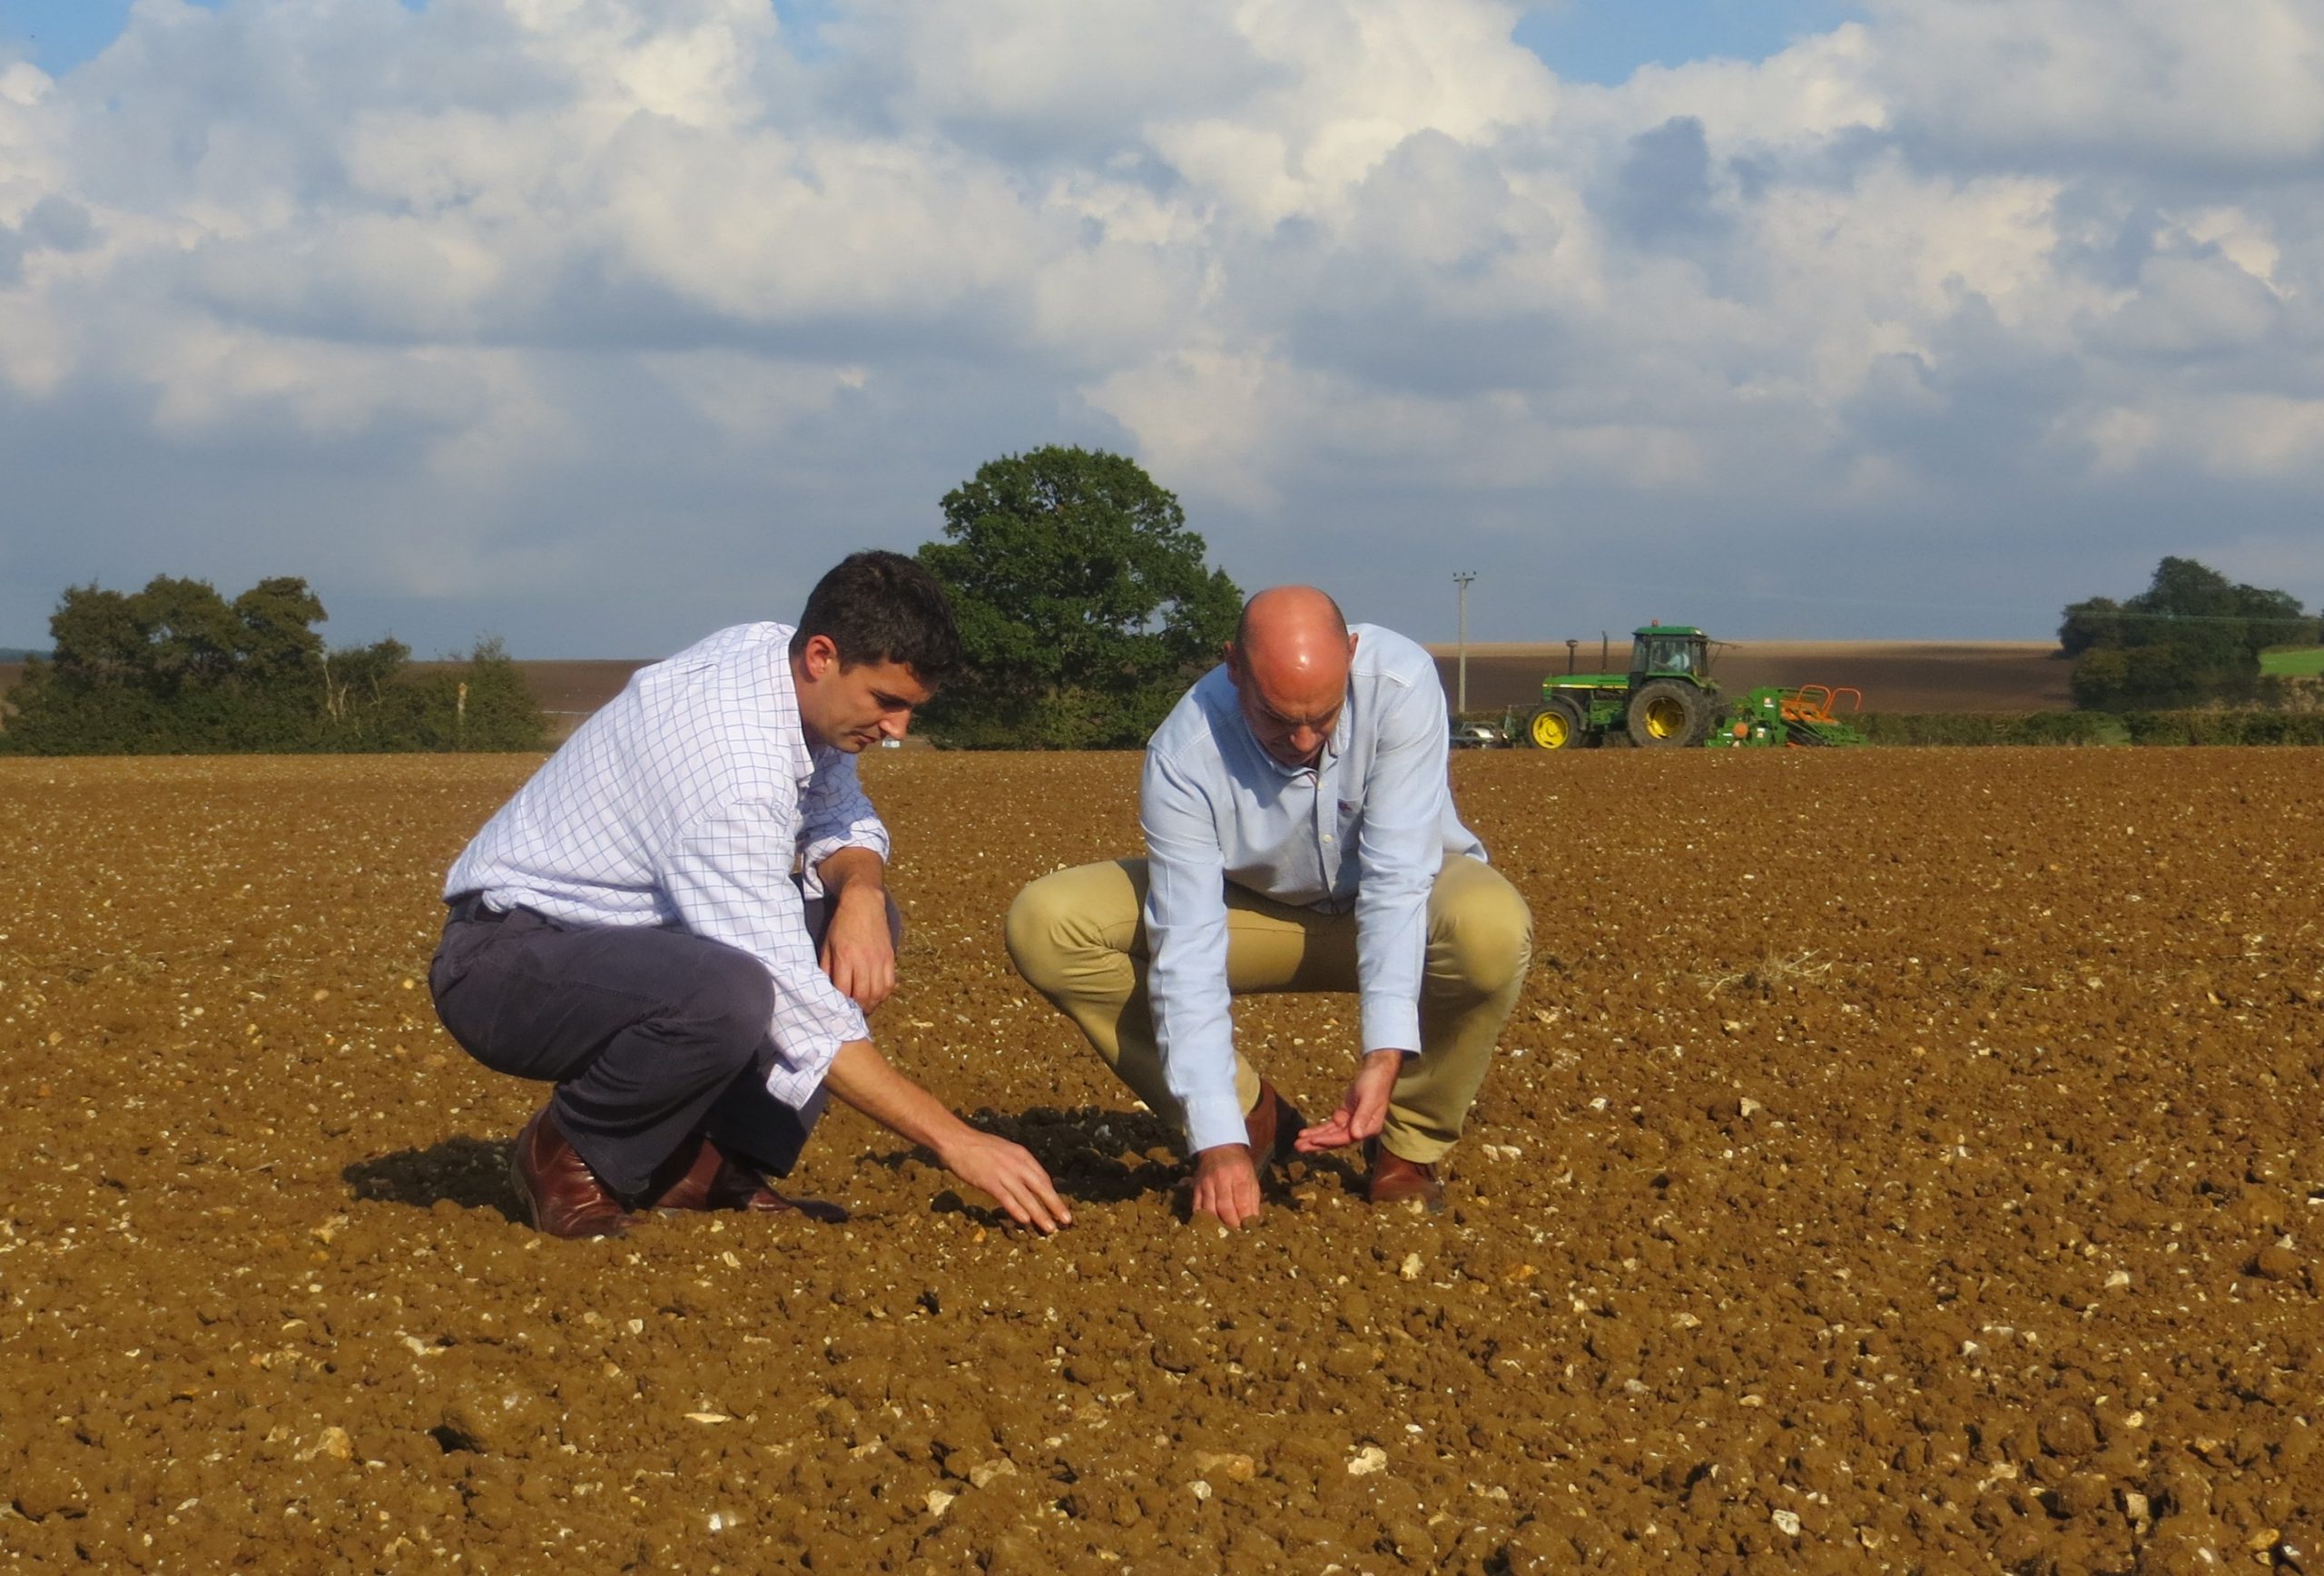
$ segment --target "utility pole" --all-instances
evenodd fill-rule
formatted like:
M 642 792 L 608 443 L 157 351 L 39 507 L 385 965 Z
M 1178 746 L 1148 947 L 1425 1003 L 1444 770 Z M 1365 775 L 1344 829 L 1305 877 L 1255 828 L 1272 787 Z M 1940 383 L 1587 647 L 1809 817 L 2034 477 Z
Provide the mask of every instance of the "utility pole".
M 1459 616 L 1458 675 L 1456 715 L 1465 715 L 1467 711 L 1466 680 L 1467 662 L 1465 613 L 1466 596 L 1469 586 L 1477 576 L 1474 572 L 1461 572 L 1452 576 L 1459 589 Z

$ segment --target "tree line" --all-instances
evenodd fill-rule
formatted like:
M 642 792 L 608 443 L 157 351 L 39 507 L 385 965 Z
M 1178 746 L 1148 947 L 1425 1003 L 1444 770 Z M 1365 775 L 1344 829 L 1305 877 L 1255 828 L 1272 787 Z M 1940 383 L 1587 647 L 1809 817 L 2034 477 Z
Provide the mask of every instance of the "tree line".
M 1204 538 L 1188 528 L 1179 501 L 1127 457 L 1054 445 L 990 461 L 940 500 L 944 534 L 916 555 L 950 594 L 971 666 L 922 713 L 921 729 L 942 744 L 969 748 L 1137 748 L 1233 633 L 1243 595 L 1225 573 L 1206 566 Z M 66 590 L 50 621 L 54 649 L 11 689 L 0 750 L 44 754 L 300 751 L 524 750 L 546 745 L 546 719 L 517 667 L 496 640 L 478 644 L 463 667 L 417 675 L 400 641 L 330 650 L 313 629 L 326 610 L 303 578 L 270 577 L 229 600 L 206 582 L 162 576 L 128 595 L 90 585 Z
M 24 676 L 5 696 L 9 708 L 0 750 L 34 754 L 498 750 L 536 750 L 547 743 L 547 717 L 498 641 L 479 642 L 464 665 L 421 674 L 410 670 L 409 647 L 393 639 L 331 650 L 311 626 L 328 615 L 303 578 L 271 576 L 229 600 L 205 581 L 161 576 L 133 594 L 86 585 L 66 590 L 51 619 L 52 653 L 27 662 Z
M 1212 568 L 1176 497 L 1125 456 L 1055 445 L 993 460 L 942 498 L 943 535 L 916 553 L 951 596 L 971 666 L 922 711 L 921 729 L 940 743 L 965 748 L 1137 748 L 1232 635 L 1244 595 L 1225 572 Z M 547 744 L 547 718 L 498 641 L 480 641 L 463 665 L 415 674 L 400 641 L 330 650 L 311 626 L 327 614 L 303 579 L 272 576 L 228 601 L 206 582 L 159 576 L 136 594 L 84 586 L 67 590 L 51 620 L 54 652 L 32 661 L 13 690 L 0 750 L 34 754 L 539 749 Z M 2292 685 L 2260 672 L 2266 648 L 2324 645 L 2324 616 L 2307 614 L 2290 593 L 2237 584 L 2191 558 L 2163 557 L 2147 590 L 2120 601 L 2098 596 L 2066 606 L 2059 634 L 2078 708 L 2126 714 L 2289 703 Z
M 2086 710 L 2121 712 L 2184 708 L 2213 704 L 2285 704 L 2291 686 L 2262 675 L 2260 653 L 2276 646 L 2310 646 L 2324 643 L 2324 617 L 2308 615 L 2290 593 L 2237 584 L 2192 558 L 2167 557 L 2160 561 L 2148 589 L 2122 601 L 2098 596 L 2066 606 L 2059 634 L 2063 655 L 2075 663 L 2071 684 L 2075 704 Z

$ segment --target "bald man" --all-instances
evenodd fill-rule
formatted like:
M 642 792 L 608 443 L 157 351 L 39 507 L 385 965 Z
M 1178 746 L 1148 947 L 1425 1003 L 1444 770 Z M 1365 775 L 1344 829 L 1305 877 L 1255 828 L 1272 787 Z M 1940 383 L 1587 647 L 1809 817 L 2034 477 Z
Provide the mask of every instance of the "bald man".
M 1020 973 L 1074 1021 L 1109 1066 L 1152 1109 L 1181 1124 L 1194 1159 L 1193 1211 L 1237 1227 L 1260 1213 L 1260 1170 L 1297 1154 L 1363 1145 L 1372 1202 L 1443 1207 L 1439 1164 L 1459 1137 L 1531 959 L 1531 914 L 1453 812 L 1447 774 L 1447 708 L 1433 659 L 1412 640 L 1374 625 L 1348 626 L 1333 599 L 1312 586 L 1278 586 L 1251 598 L 1220 665 L 1194 685 L 1149 740 L 1140 793 L 1147 855 L 1059 872 L 1027 886 L 1008 916 L 1007 941 Z M 1353 991 L 1360 998 L 1361 1060 L 1330 1118 L 1309 1127 L 1233 1042 L 1231 996 L 1270 991 Z

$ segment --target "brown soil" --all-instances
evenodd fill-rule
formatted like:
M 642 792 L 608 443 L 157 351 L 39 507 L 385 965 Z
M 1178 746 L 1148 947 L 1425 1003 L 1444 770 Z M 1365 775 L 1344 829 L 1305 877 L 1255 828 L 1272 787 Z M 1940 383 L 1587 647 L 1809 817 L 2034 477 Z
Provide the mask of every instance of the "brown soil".
M 1893 714 L 2040 711 L 2071 709 L 2070 668 L 2051 643 L 1750 642 L 1717 645 L 1712 653 L 1712 675 L 1731 697 L 1755 687 L 1796 686 L 1806 684 L 1856 687 L 1864 696 L 1863 710 Z M 1471 645 L 1467 701 L 1472 713 L 1537 706 L 1543 677 L 1568 672 L 1569 652 L 1561 645 Z M 1593 639 L 1571 654 L 1581 672 L 1626 671 L 1630 647 L 1625 639 L 1613 642 L 1603 655 Z M 1456 647 L 1433 645 L 1448 696 L 1458 694 Z
M 1135 756 L 883 755 L 866 771 L 898 833 L 908 982 L 878 1023 L 889 1051 L 951 1100 L 1034 1147 L 1076 1201 L 1078 1224 L 1054 1241 L 1011 1230 L 932 1165 L 851 1113 L 832 1118 L 793 1184 L 856 1209 L 845 1228 L 717 1216 L 657 1224 L 623 1245 L 548 1242 L 509 1219 L 505 1149 L 537 1091 L 475 1069 L 437 1029 L 423 990 L 439 872 L 533 763 L 526 759 L 0 761 L 0 1554 L 8 1569 L 419 1571 L 458 1552 L 473 1571 L 1529 1571 L 2175 1572 L 2324 1562 L 2323 1272 L 2324 825 L 2311 813 L 2318 751 L 1930 752 L 1482 754 L 1454 763 L 1462 808 L 1536 906 L 1538 960 L 1437 1217 L 1369 1211 L 1336 1165 L 1295 1169 L 1259 1226 L 1236 1236 L 1183 1223 L 1167 1139 L 1014 977 L 998 943 L 998 916 L 1029 876 L 1132 846 Z M 1350 1066 L 1349 1002 L 1310 997 L 1246 1006 L 1245 1044 L 1309 1112 L 1328 1108 Z

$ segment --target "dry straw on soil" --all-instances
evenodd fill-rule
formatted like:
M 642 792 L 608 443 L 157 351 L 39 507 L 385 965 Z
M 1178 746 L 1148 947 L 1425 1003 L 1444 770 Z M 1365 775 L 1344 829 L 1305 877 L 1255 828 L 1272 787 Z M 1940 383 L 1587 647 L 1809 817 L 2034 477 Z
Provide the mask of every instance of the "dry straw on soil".
M 1139 1571 L 2181 1571 L 2324 1565 L 2318 1234 L 2324 1207 L 2324 830 L 2312 812 L 2316 752 L 1934 753 L 1486 754 L 1454 763 L 1463 809 L 1536 906 L 1539 959 L 1438 1218 L 1367 1212 L 1331 1165 L 1299 1172 L 1245 1235 L 1181 1225 L 1166 1139 L 1010 975 L 997 918 L 1028 876 L 1131 846 L 1134 758 L 883 756 L 867 769 L 897 831 L 908 983 L 879 1023 L 891 1052 L 951 1098 L 1035 1147 L 1077 1201 L 1078 1225 L 1049 1242 L 1009 1230 L 930 1164 L 849 1114 L 832 1118 L 796 1183 L 857 1209 L 847 1228 L 703 1216 L 613 1245 L 556 1244 L 510 1223 L 501 1163 L 533 1092 L 471 1068 L 435 1026 L 422 988 L 439 872 L 528 760 L 0 762 L 0 1568 L 170 1570 L 556 1570 Z M 1348 1068 L 1349 1003 L 1287 999 L 1245 1011 L 1246 1043 L 1309 1110 L 1327 1106 Z

